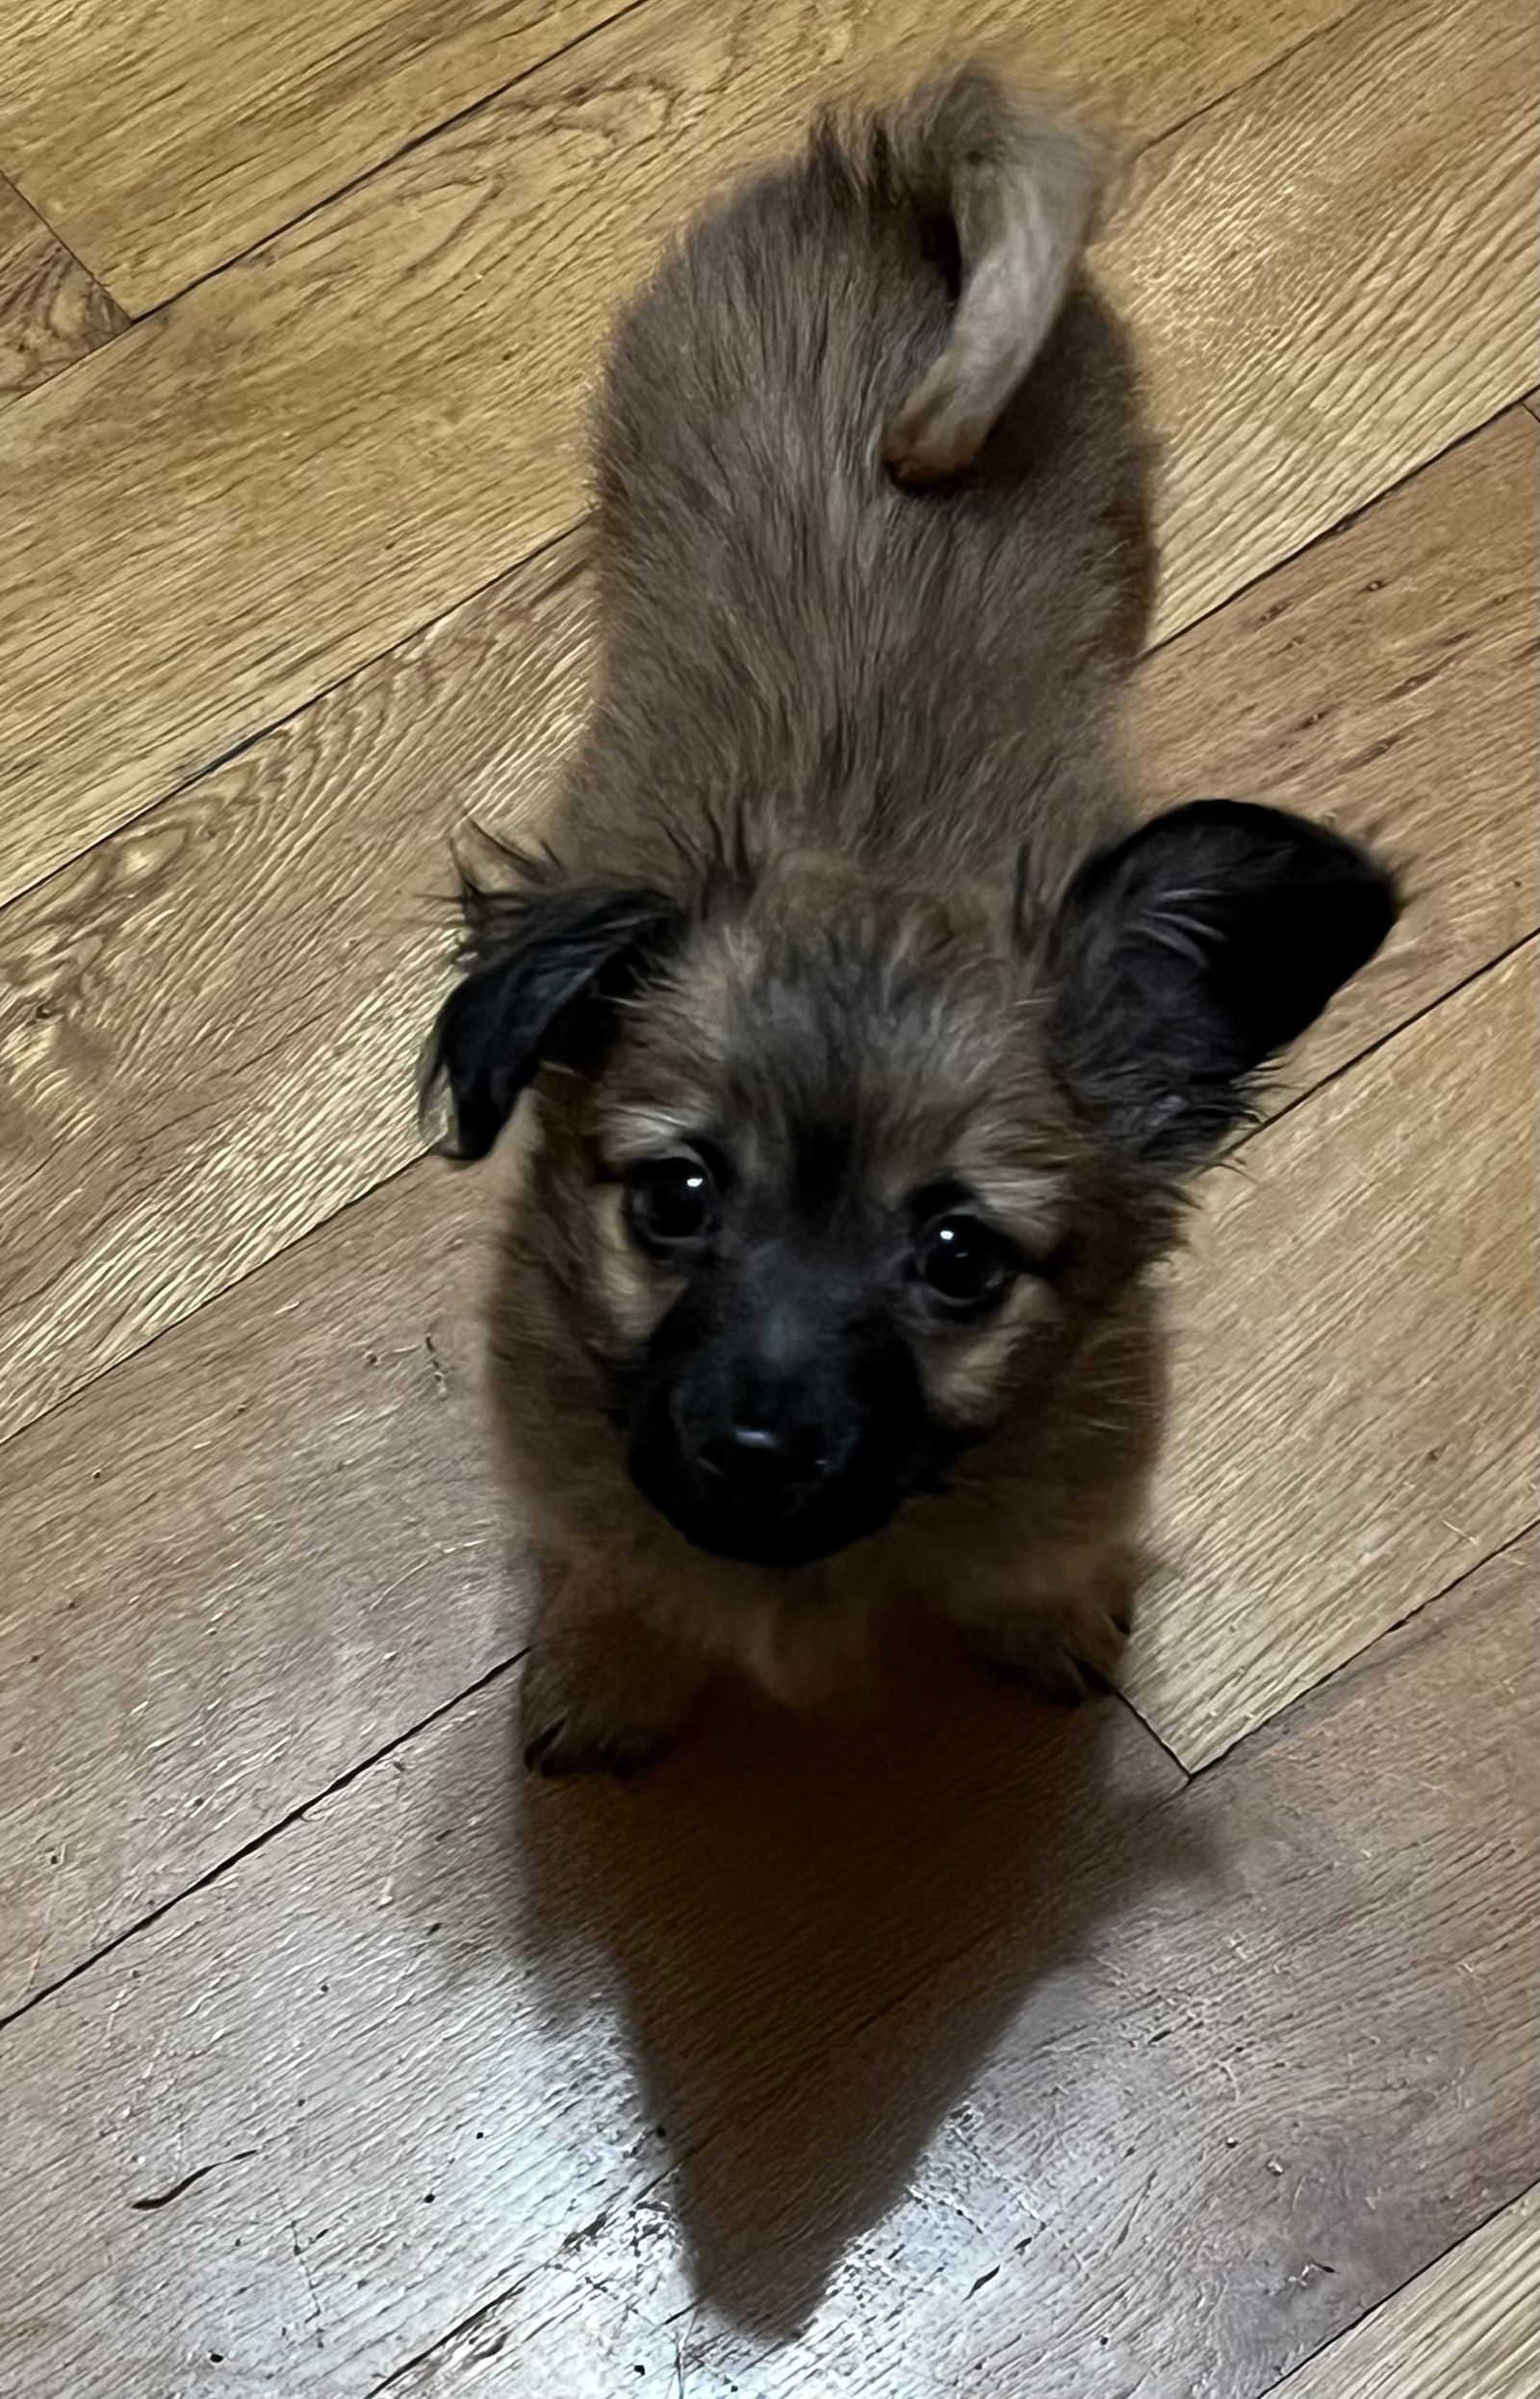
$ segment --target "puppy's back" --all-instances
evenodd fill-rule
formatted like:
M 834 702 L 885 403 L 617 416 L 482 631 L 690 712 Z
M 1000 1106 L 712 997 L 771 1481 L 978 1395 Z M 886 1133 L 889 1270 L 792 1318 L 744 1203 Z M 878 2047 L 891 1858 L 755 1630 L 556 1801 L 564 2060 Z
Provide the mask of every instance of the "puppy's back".
M 796 728 L 838 752 L 856 786 L 893 785 L 893 759 L 846 757 L 874 745 L 944 757 L 953 783 L 1004 742 L 1063 749 L 1065 730 L 1054 693 L 1072 684 L 1081 702 L 1123 674 L 1142 646 L 1150 589 L 1146 447 L 1124 337 L 1079 271 L 1102 187 L 1100 149 L 1073 124 L 1015 103 L 990 77 L 970 70 L 878 115 L 820 123 L 801 159 L 754 181 L 692 228 L 618 326 L 600 413 L 598 449 L 606 672 L 598 735 L 647 746 L 650 684 L 672 694 L 663 747 L 680 741 L 679 701 L 688 699 L 698 736 L 721 735 L 718 785 L 779 773 L 783 792 L 813 771 Z M 655 792 L 672 779 L 662 756 L 649 762 Z M 842 830 L 858 832 L 859 791 Z M 975 816 L 999 815 L 974 791 Z

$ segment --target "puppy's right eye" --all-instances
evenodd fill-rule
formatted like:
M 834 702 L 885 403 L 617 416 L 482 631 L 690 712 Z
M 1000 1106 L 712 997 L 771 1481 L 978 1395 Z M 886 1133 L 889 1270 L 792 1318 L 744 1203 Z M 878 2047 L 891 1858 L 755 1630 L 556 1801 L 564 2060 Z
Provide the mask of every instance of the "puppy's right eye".
M 717 1228 L 720 1213 L 720 1196 L 716 1180 L 704 1161 L 691 1153 L 646 1162 L 632 1171 L 627 1183 L 627 1216 L 631 1231 L 640 1244 L 654 1254 L 672 1256 L 699 1251 L 708 1243 Z
M 1020 1271 L 1020 1256 L 1005 1237 L 975 1217 L 955 1210 L 934 1220 L 923 1234 L 914 1252 L 913 1270 L 934 1299 L 953 1314 L 978 1316 L 1000 1300 Z

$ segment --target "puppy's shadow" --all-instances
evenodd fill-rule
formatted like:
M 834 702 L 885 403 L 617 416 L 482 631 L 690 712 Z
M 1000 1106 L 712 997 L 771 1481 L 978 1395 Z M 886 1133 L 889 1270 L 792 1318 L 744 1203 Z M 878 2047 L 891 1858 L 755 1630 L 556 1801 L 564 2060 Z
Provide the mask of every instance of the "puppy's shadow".
M 646 2107 L 674 2165 L 668 2187 L 698 2297 L 762 2340 L 789 2339 L 808 2322 L 846 2247 L 900 2199 L 927 2144 L 1042 1976 L 1079 1951 L 1130 1891 L 1185 1869 L 1172 1811 L 1157 1804 L 1180 1777 L 1119 1701 L 1065 1715 L 991 1688 L 966 1663 L 932 1651 L 910 1656 L 859 1713 L 795 1717 L 725 1694 L 712 1698 L 688 1745 L 637 1787 L 520 1784 L 517 1835 L 523 1853 L 520 1951 L 534 1957 L 551 2010 L 568 2019 L 596 1977 L 627 2026 Z M 583 1974 L 569 1971 L 574 1948 L 590 1963 Z

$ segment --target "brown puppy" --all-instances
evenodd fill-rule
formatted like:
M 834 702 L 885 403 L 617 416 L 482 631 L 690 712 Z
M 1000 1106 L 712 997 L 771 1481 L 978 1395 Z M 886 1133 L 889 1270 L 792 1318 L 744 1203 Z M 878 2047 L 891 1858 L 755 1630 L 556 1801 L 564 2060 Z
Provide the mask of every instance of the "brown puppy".
M 463 1155 L 484 1154 L 527 1089 L 534 1142 L 510 1228 L 495 1342 L 508 1426 L 548 1597 L 525 1689 L 526 1755 L 546 1772 L 635 1768 L 671 1738 L 709 1676 L 738 1666 L 788 1697 L 818 1687 L 904 1598 L 945 1612 L 1001 1664 L 1065 1696 L 1110 1669 L 1127 1624 L 1163 1377 L 1148 1269 L 1178 1234 L 1182 1190 L 1244 1121 L 1257 1072 L 1377 949 L 1397 913 L 1387 873 L 1336 835 L 1269 809 L 1202 802 L 1135 829 L 1117 721 L 1149 604 L 1148 446 L 1122 336 L 1078 271 L 1100 183 L 1093 144 L 969 73 L 843 130 L 821 126 L 802 160 L 751 185 L 694 229 L 618 326 L 599 425 L 601 668 L 593 716 L 542 850 L 465 895 L 469 973 L 442 1013 L 430 1060 Z

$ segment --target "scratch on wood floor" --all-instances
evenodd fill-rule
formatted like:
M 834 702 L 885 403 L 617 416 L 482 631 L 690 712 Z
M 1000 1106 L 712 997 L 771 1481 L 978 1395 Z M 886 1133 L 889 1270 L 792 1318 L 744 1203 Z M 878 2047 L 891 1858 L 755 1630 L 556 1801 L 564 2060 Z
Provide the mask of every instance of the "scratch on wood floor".
M 164 2191 L 128 2201 L 129 2207 L 136 2212 L 154 2212 L 167 2206 L 208 2177 L 225 2166 L 254 2159 L 259 2154 L 256 2150 L 242 2150 L 225 2158 L 212 2160 L 192 2170 Z

